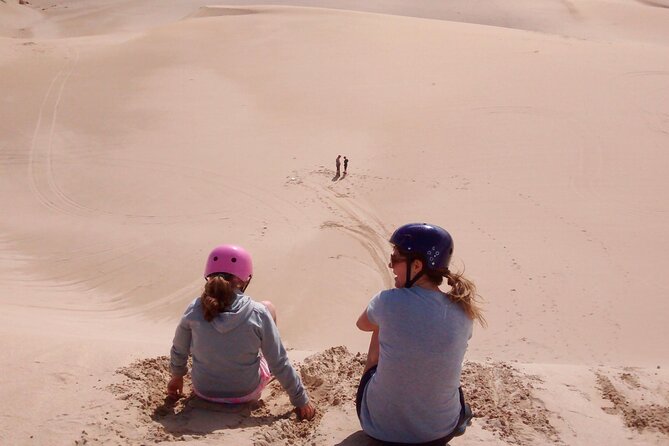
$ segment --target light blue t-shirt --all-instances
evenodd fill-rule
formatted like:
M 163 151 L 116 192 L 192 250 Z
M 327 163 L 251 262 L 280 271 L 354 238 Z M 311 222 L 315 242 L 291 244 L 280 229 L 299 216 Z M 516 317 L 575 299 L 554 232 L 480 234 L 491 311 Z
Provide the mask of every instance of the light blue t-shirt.
M 379 326 L 380 356 L 377 370 L 366 387 L 362 400 L 360 417 L 363 430 L 376 439 L 394 442 L 416 443 L 432 441 L 450 434 L 457 424 L 461 410 L 458 391 L 462 364 L 468 341 L 472 334 L 473 322 L 458 304 L 452 302 L 444 293 L 418 287 L 384 290 L 371 299 L 367 309 L 367 315 L 370 321 Z

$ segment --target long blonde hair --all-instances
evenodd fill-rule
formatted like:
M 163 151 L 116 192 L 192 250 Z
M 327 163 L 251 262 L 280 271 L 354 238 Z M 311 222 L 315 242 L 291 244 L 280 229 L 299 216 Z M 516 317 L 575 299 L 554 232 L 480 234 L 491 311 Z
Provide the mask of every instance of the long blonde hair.
M 477 293 L 475 284 L 461 273 L 454 273 L 446 268 L 441 268 L 437 269 L 424 271 L 427 278 L 438 286 L 442 284 L 444 276 L 447 280 L 447 282 L 451 289 L 447 294 L 448 298 L 453 302 L 458 304 L 465 312 L 470 319 L 478 321 L 484 328 L 488 325 L 483 313 L 480 302 L 480 297 Z

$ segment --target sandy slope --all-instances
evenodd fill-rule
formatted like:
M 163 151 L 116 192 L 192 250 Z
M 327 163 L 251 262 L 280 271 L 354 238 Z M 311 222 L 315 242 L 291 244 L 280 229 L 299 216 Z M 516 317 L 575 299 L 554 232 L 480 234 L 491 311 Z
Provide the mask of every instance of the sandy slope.
M 247 246 L 254 255 L 256 274 L 249 293 L 278 304 L 281 334 L 297 359 L 343 344 L 352 352 L 366 350 L 367 337 L 355 331 L 353 322 L 373 293 L 390 285 L 387 238 L 394 227 L 409 220 L 435 221 L 449 228 L 456 238 L 456 261 L 479 285 L 491 327 L 476 332 L 470 346 L 472 390 L 492 388 L 493 396 L 474 395 L 482 418 L 456 444 L 505 442 L 511 444 L 660 444 L 667 441 L 667 280 L 664 271 L 669 243 L 666 174 L 669 133 L 669 10 L 657 2 L 492 2 L 485 7 L 466 2 L 341 2 L 336 6 L 360 11 L 274 6 L 205 7 L 206 2 L 33 1 L 30 6 L 0 1 L 0 84 L 3 92 L 0 113 L 0 244 L 1 333 L 10 359 L 0 381 L 6 403 L 0 410 L 0 438 L 3 444 L 70 444 L 74 441 L 135 443 L 194 434 L 193 445 L 221 440 L 363 444 L 351 403 L 337 404 L 312 381 L 324 416 L 307 428 L 281 418 L 289 408 L 278 392 L 251 418 L 213 420 L 188 410 L 167 420 L 150 418 L 160 399 L 160 375 L 128 384 L 114 371 L 138 359 L 131 371 L 156 369 L 150 359 L 166 354 L 179 313 L 199 291 L 202 262 L 212 244 L 233 241 Z M 523 385 L 530 405 L 525 415 L 503 409 Z M 350 176 L 334 180 L 333 162 L 338 152 L 351 158 Z M 347 352 L 339 349 L 319 363 L 356 365 Z M 132 389 L 153 395 L 138 402 Z M 262 425 L 275 415 L 282 426 Z

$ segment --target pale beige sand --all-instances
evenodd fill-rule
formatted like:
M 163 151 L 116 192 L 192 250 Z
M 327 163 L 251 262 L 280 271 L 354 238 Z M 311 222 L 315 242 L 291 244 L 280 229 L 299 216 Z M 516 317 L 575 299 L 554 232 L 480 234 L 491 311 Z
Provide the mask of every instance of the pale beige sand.
M 95 0 L 61 2 L 0 0 L 0 201 L 3 210 L 0 222 L 0 331 L 7 360 L 0 375 L 0 444 L 138 444 L 160 440 L 184 443 L 365 444 L 351 402 L 361 359 L 351 352 L 366 351 L 367 335 L 357 332 L 353 323 L 373 293 L 390 285 L 388 236 L 398 224 L 426 220 L 448 227 L 456 239 L 456 264 L 476 281 L 485 300 L 489 329 L 474 331 L 463 380 L 479 418 L 455 444 L 667 444 L 669 402 L 667 296 L 669 121 L 669 3 L 658 0 L 437 2 L 388 1 L 282 2 L 285 6 L 213 6 L 214 2 L 177 0 L 130 2 Z M 300 363 L 321 411 L 317 422 L 305 426 L 294 421 L 283 393 L 267 391 L 263 406 L 240 416 L 182 403 L 171 412 L 161 412 L 165 360 L 176 322 L 188 302 L 199 293 L 204 258 L 213 244 L 239 242 L 254 254 L 255 274 L 249 293 L 257 299 L 272 299 L 279 308 L 279 328 L 295 362 Z M 350 176 L 333 182 L 336 154 L 350 157 Z

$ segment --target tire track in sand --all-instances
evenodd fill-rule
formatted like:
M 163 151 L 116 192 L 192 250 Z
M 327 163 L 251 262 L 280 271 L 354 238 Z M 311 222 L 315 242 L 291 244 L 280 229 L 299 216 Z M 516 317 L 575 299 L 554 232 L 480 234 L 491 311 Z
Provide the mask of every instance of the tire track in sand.
M 349 195 L 336 192 L 332 186 L 326 186 L 306 180 L 302 182 L 303 186 L 314 192 L 318 200 L 322 202 L 330 212 L 344 221 L 327 221 L 322 224 L 321 228 L 332 228 L 340 231 L 351 237 L 357 242 L 368 252 L 386 287 L 391 288 L 394 282 L 394 278 L 387 266 L 387 257 L 389 249 L 387 238 L 390 232 L 375 213 L 357 201 L 352 199 Z
M 67 61 L 51 80 L 39 109 L 30 149 L 29 156 L 28 171 L 31 189 L 38 200 L 42 205 L 57 212 L 72 215 L 85 215 L 89 213 L 87 209 L 68 197 L 56 183 L 53 171 L 53 142 L 59 108 L 65 88 L 79 60 L 79 51 L 75 49 L 72 57 L 72 50 L 68 47 L 66 55 Z

